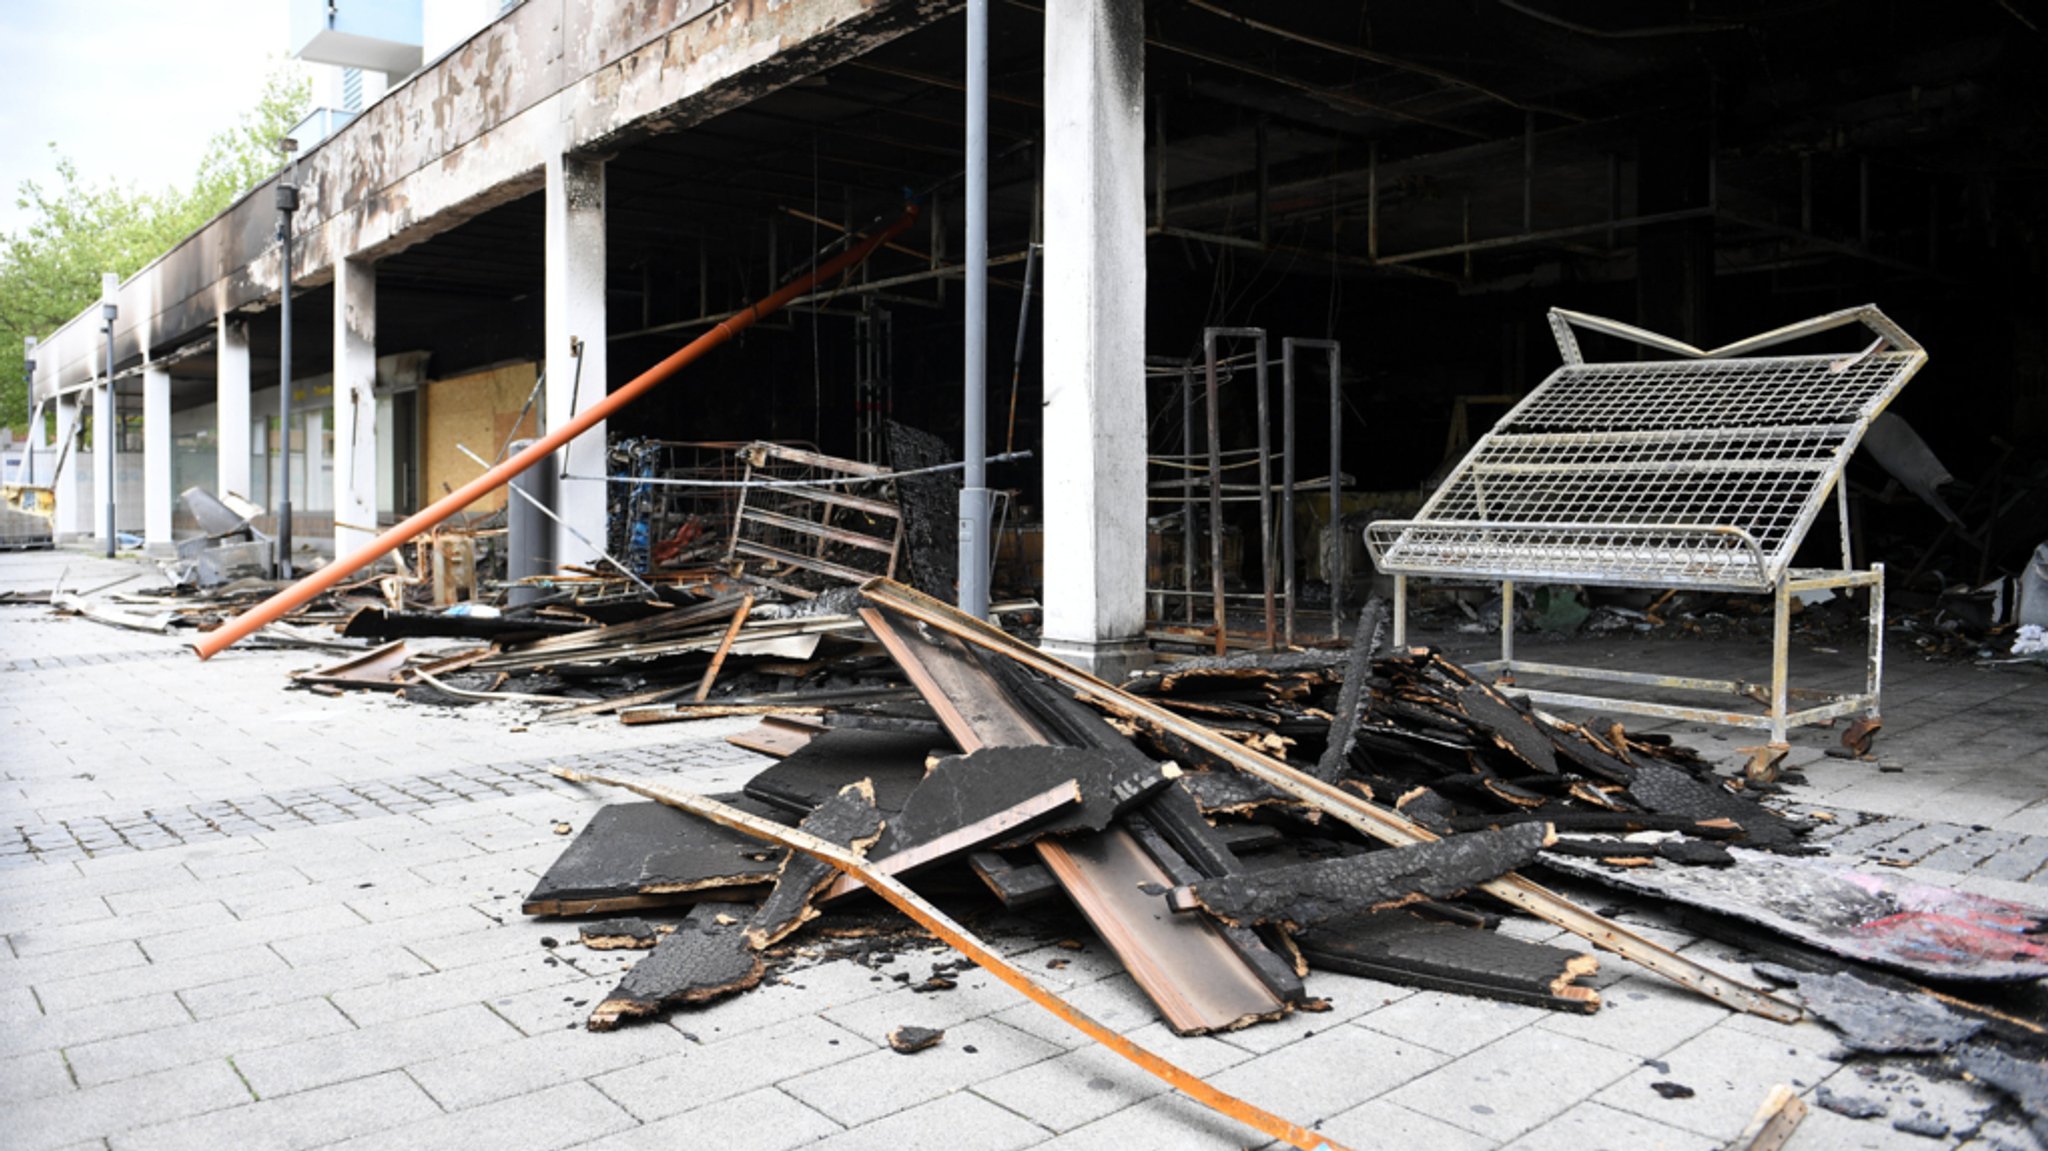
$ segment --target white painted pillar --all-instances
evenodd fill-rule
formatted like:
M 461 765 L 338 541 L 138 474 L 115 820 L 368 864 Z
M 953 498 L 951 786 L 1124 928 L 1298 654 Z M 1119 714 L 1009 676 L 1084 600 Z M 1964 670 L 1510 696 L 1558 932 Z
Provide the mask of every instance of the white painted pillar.
M 252 425 L 251 402 L 251 359 L 247 324 L 222 313 L 217 320 L 216 358 L 217 432 L 217 495 L 231 493 L 243 499 L 251 498 Z
M 368 261 L 348 258 L 335 261 L 332 391 L 334 440 L 333 485 L 334 546 L 338 557 L 349 554 L 375 538 L 377 525 L 376 296 L 375 268 Z M 316 448 L 307 451 L 307 490 L 312 491 Z
M 173 490 L 173 447 L 171 405 L 171 379 L 167 369 L 152 365 L 145 368 L 143 380 L 144 406 L 144 532 L 146 549 L 153 554 L 167 555 L 174 552 L 172 529 L 173 507 L 176 494 Z
M 1048 0 L 1045 14 L 1044 305 L 1045 649 L 1100 672 L 1115 674 L 1143 657 L 1146 456 L 1143 0 Z
M 546 164 L 545 247 L 545 316 L 546 422 L 551 431 L 603 399 L 607 392 L 605 173 L 603 161 L 555 155 Z M 586 539 L 602 547 L 606 535 L 607 501 L 602 479 L 569 479 L 557 484 L 556 513 Z M 557 452 L 570 476 L 603 477 L 607 463 L 605 424 L 600 423 Z M 559 564 L 597 559 L 592 548 L 558 523 L 555 533 L 555 557 Z M 580 383 L 574 348 L 578 340 L 581 348 Z
M 92 521 L 94 538 L 105 540 L 108 535 L 108 493 L 117 491 L 118 434 L 110 390 L 103 379 L 92 385 Z
M 92 523 L 90 483 L 84 477 L 90 466 L 90 456 L 82 453 L 77 441 L 82 411 L 82 392 L 70 392 L 56 399 L 56 423 L 53 461 L 62 460 L 62 470 L 44 480 L 54 487 L 56 500 L 55 531 L 62 539 L 78 539 L 86 536 Z

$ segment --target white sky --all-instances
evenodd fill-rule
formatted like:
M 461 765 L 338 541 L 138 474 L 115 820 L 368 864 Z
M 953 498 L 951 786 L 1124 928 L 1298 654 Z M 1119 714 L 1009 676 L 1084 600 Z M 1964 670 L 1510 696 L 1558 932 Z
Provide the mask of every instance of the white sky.
M 16 204 L 20 182 L 31 178 L 47 187 L 55 182 L 55 164 L 47 144 L 54 141 L 90 185 L 113 180 L 150 190 L 189 182 L 212 136 L 230 127 L 259 99 L 268 70 L 282 62 L 287 48 L 287 4 L 279 0 L 0 0 L 0 232 L 14 233 L 27 221 Z

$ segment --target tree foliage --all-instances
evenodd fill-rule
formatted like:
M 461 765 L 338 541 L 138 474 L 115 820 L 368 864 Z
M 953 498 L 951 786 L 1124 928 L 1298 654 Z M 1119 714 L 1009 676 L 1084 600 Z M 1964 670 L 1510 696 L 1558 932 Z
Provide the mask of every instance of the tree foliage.
M 22 336 L 44 337 L 98 300 L 102 272 L 115 271 L 124 279 L 164 253 L 273 174 L 281 163 L 275 142 L 302 118 L 310 101 L 310 83 L 289 65 L 272 70 L 258 104 L 243 113 L 236 125 L 213 136 L 189 184 L 152 192 L 116 182 L 87 183 L 55 142 L 57 180 L 49 186 L 27 179 L 19 185 L 17 205 L 28 213 L 28 223 L 0 238 L 0 425 L 24 432 L 27 423 Z

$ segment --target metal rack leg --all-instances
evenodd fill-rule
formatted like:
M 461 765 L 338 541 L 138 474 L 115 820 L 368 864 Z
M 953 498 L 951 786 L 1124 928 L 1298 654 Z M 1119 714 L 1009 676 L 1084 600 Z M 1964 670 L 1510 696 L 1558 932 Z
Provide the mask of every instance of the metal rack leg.
M 1788 700 L 1788 666 L 1790 595 L 1787 577 L 1780 575 L 1774 590 L 1772 670 L 1770 714 L 1770 741 L 1774 744 L 1786 743 Z
M 1394 578 L 1393 631 L 1392 644 L 1399 649 L 1407 644 L 1407 576 L 1396 574 Z
M 1514 593 L 1514 580 L 1502 580 L 1501 585 L 1501 656 L 1503 673 L 1511 679 L 1513 673 L 1515 608 Z
M 1867 715 L 1873 718 L 1878 717 L 1883 665 L 1885 594 L 1884 583 L 1884 564 L 1875 562 L 1871 568 L 1877 579 L 1869 588 L 1869 629 L 1867 663 L 1866 690 L 1872 699 Z

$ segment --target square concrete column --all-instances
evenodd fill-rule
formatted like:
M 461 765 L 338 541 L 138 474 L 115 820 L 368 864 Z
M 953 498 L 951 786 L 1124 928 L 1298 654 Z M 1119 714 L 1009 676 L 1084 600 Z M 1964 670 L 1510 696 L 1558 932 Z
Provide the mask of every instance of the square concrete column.
M 603 161 L 556 155 L 546 164 L 545 217 L 545 318 L 546 424 L 551 432 L 607 395 L 605 175 Z M 556 524 L 554 556 L 559 564 L 596 559 L 592 547 L 576 538 L 569 528 L 601 546 L 606 536 L 607 502 L 604 482 L 595 478 L 569 478 L 558 483 L 555 510 L 568 527 Z M 603 477 L 607 464 L 605 428 L 602 422 L 560 449 L 558 459 L 571 477 Z M 574 349 L 581 346 L 580 376 Z
M 1146 456 L 1143 9 L 1142 0 L 1048 0 L 1045 17 L 1044 308 L 1045 650 L 1112 676 L 1143 657 Z
M 337 556 L 347 555 L 375 538 L 377 525 L 376 298 L 375 273 L 371 263 L 353 258 L 335 261 L 332 389 L 334 442 L 333 489 L 334 544 Z M 309 442 L 306 487 L 310 495 L 314 482 L 313 463 L 316 451 Z
M 248 331 L 245 323 L 224 314 L 217 319 L 216 359 L 217 431 L 217 495 L 229 493 L 248 500 L 251 490 L 251 362 Z
M 82 539 L 89 533 L 93 518 L 91 510 L 91 485 L 85 474 L 91 467 L 90 456 L 82 452 L 78 439 L 83 405 L 83 393 L 74 391 L 60 396 L 56 399 L 55 460 L 61 461 L 61 470 L 45 481 L 52 484 L 56 498 L 55 531 L 61 539 Z
M 110 388 L 102 381 L 92 385 L 92 530 L 95 538 L 105 541 L 113 527 L 108 521 L 109 493 L 117 492 L 118 438 L 114 403 Z
M 172 529 L 173 507 L 173 447 L 171 405 L 171 380 L 168 370 L 153 365 L 145 367 L 143 381 L 144 407 L 144 525 L 145 547 L 153 555 L 168 555 L 174 552 Z

